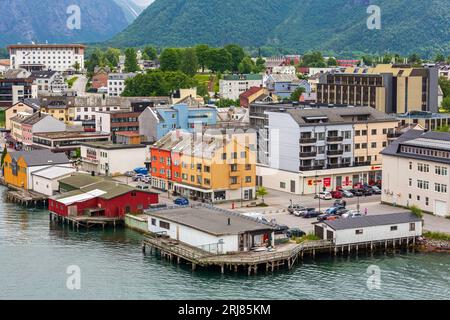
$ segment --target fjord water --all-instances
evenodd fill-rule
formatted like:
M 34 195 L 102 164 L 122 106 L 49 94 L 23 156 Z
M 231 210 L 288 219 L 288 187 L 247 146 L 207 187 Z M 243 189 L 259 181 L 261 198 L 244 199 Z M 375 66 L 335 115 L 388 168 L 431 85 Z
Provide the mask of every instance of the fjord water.
M 272 274 L 252 276 L 230 274 L 222 275 L 218 272 L 192 271 L 187 267 L 178 266 L 149 255 L 144 256 L 141 251 L 141 235 L 130 230 L 77 232 L 51 223 L 47 210 L 30 210 L 4 202 L 6 189 L 0 188 L 0 299 L 450 299 L 450 254 L 406 254 L 355 257 L 351 258 L 324 258 L 314 261 L 306 261 L 291 271 L 282 271 Z M 67 268 L 73 265 L 79 266 L 81 271 L 81 289 L 72 291 L 66 288 Z M 381 290 L 367 290 L 367 267 L 377 265 L 381 270 Z

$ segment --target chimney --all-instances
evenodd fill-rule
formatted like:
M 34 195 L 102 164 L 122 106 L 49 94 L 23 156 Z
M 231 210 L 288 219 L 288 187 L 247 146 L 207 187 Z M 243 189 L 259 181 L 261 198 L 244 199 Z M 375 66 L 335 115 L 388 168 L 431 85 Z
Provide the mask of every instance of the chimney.
M 231 218 L 228 218 L 228 220 L 227 225 L 230 226 L 231 224 Z

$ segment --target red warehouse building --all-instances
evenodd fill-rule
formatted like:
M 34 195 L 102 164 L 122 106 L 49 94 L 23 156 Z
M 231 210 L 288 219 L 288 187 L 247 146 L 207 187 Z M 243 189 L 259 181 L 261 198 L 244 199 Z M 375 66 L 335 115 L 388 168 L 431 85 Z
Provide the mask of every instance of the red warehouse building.
M 151 205 L 159 203 L 159 198 L 157 193 L 142 190 L 138 190 L 126 185 L 117 183 L 110 181 L 101 181 L 85 187 L 67 192 L 49 199 L 49 210 L 53 213 L 63 217 L 73 216 L 96 216 L 112 218 L 122 218 L 128 213 L 141 213 Z

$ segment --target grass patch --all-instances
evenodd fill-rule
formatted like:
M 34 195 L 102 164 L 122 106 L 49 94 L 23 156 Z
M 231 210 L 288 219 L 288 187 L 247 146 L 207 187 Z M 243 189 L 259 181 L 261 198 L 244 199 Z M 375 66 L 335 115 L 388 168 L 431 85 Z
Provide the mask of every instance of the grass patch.
M 78 78 L 79 77 L 74 76 L 76 77 L 72 77 L 71 79 L 66 80 L 67 83 L 69 88 L 72 88 L 73 86 L 73 85 Z
M 320 238 L 312 233 L 310 233 L 306 235 L 299 238 L 294 238 L 297 244 L 304 243 L 302 242 L 314 241 L 321 240 Z
M 419 218 L 423 218 L 423 214 L 422 210 L 418 207 L 414 205 L 409 208 L 410 209 L 412 214 L 413 214 Z
M 261 203 L 256 205 L 258 207 L 266 207 L 270 206 L 265 203 Z
M 424 232 L 423 235 L 426 239 L 437 240 L 446 241 L 450 241 L 450 234 L 439 232 Z

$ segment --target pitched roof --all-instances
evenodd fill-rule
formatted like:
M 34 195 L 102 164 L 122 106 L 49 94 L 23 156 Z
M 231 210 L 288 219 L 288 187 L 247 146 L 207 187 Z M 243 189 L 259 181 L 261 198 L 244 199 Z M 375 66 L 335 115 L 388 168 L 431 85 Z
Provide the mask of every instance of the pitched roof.
M 270 78 L 272 78 L 274 82 L 288 82 L 299 81 L 299 78 L 294 74 L 272 74 L 271 73 Z
M 64 164 L 69 164 L 70 162 L 68 158 L 65 153 L 53 153 L 48 150 L 33 150 L 31 151 L 27 151 L 11 152 L 11 157 L 17 161 L 22 157 L 23 157 L 28 167 L 37 166 L 49 165 Z
M 76 169 L 72 167 L 58 166 L 53 166 L 46 168 L 32 172 L 32 176 L 33 175 L 49 179 L 53 179 L 68 175 L 69 174 L 73 173 L 77 170 Z
M 254 86 L 250 88 L 246 91 L 244 92 L 239 96 L 242 98 L 248 98 L 253 95 L 261 91 L 264 92 L 264 88 L 262 87 L 258 87 Z
M 78 173 L 75 174 L 71 176 L 60 180 L 60 183 L 62 183 L 70 186 L 77 189 L 90 185 L 91 185 L 100 181 L 103 180 L 101 177 L 96 176 L 92 176 L 88 174 Z
M 40 71 L 32 71 L 30 77 L 33 78 L 37 79 L 46 78 L 48 79 L 54 76 L 57 72 L 55 71 L 50 71 L 42 70 Z
M 324 223 L 334 230 L 341 230 L 362 228 L 369 227 L 381 226 L 386 225 L 393 225 L 406 223 L 419 222 L 423 220 L 409 212 L 405 212 L 403 213 L 387 214 L 379 215 L 363 216 L 359 217 L 338 219 L 333 221 L 326 220 L 322 222 Z

